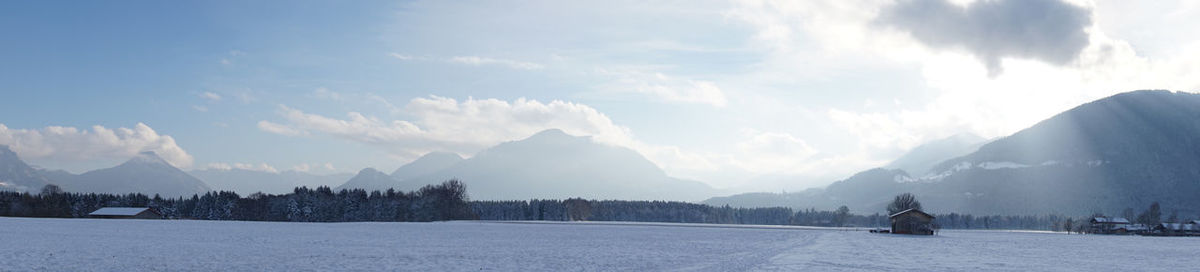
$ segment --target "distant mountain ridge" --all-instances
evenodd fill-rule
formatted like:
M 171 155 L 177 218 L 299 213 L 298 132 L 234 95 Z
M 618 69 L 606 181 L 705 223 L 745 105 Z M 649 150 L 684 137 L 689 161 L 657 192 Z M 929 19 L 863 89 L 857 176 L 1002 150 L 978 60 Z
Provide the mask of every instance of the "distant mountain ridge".
M 23 161 L 12 151 L 5 145 L 0 145 L 0 190 L 7 190 L 25 192 L 36 192 L 46 185 L 52 183 L 51 181 Z
M 845 204 L 860 212 L 881 211 L 883 203 L 899 192 L 913 192 L 931 211 L 966 212 L 984 214 L 1030 214 L 1061 213 L 1081 215 L 1099 212 L 1114 214 L 1125 208 L 1141 209 L 1157 200 L 1166 209 L 1178 210 L 1181 215 L 1200 215 L 1200 160 L 1200 94 L 1159 91 L 1136 91 L 1116 95 L 1081 105 L 1006 137 L 987 143 L 974 152 L 936 164 L 925 175 L 911 174 L 901 170 L 873 169 L 834 183 L 816 193 L 789 203 L 827 209 Z M 751 194 L 709 199 L 710 204 L 747 202 Z
M 204 182 L 173 166 L 152 152 L 142 152 L 122 164 L 111 168 L 95 170 L 76 175 L 60 171 L 54 172 L 43 172 L 56 177 L 54 181 L 58 183 L 65 191 L 76 192 L 112 193 L 116 194 L 139 193 L 151 195 L 157 194 L 168 197 L 190 196 L 194 194 L 202 194 L 211 190 Z
M 364 168 L 353 177 L 341 185 L 336 187 L 335 190 L 352 189 L 363 189 L 371 191 L 385 191 L 388 189 L 398 189 L 403 188 L 399 181 L 388 175 L 373 168 Z
M 393 178 L 400 181 L 418 177 L 430 174 L 434 172 L 448 168 L 465 160 L 465 159 L 455 153 L 445 152 L 430 152 L 413 161 L 394 170 L 390 175 Z
M 526 139 L 502 143 L 479 153 L 470 159 L 456 160 L 452 156 L 435 154 L 437 163 L 429 163 L 436 159 L 428 155 L 397 170 L 392 177 L 403 177 L 389 181 L 369 172 L 365 174 L 375 181 L 394 182 L 401 185 L 400 190 L 414 190 L 422 186 L 457 178 L 466 184 L 471 198 L 479 200 L 503 200 L 542 199 L 580 197 L 597 199 L 674 200 L 699 200 L 710 196 L 716 191 L 702 183 L 672 178 L 651 162 L 633 150 L 593 142 L 589 137 L 572 136 L 560 130 L 552 129 L 540 132 Z M 366 185 L 350 186 L 351 182 L 338 188 L 352 188 Z M 408 177 L 404 173 L 421 173 L 425 174 Z
M 967 134 L 959 134 L 923 144 L 911 150 L 904 155 L 883 167 L 887 169 L 901 169 L 913 175 L 919 176 L 923 175 L 943 161 L 969 154 L 978 150 L 979 147 L 988 142 L 986 139 L 973 134 L 965 133 Z

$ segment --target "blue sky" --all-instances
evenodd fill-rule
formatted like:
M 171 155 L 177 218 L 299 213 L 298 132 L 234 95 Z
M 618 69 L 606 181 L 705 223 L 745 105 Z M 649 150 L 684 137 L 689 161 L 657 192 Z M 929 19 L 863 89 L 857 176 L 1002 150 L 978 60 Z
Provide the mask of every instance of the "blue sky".
M 0 140 L 33 164 L 77 172 L 113 165 L 143 150 L 154 150 L 182 169 L 241 168 L 350 173 L 367 166 L 390 170 L 428 151 L 452 151 L 467 156 L 496 143 L 520 139 L 547 127 L 637 150 L 675 176 L 700 180 L 718 187 L 751 190 L 795 189 L 823 185 L 863 169 L 881 165 L 923 142 L 962 133 L 1001 137 L 1079 104 L 1119 92 L 1150 88 L 1194 91 L 1200 83 L 1200 45 L 1194 0 L 1138 5 L 1116 1 L 919 1 L 526 1 L 357 1 L 351 2 L 251 1 L 4 2 L 0 6 Z M 931 26 L 928 17 L 960 22 Z M 1054 19 L 1032 20 L 1023 16 L 1040 12 Z M 917 17 L 905 12 L 914 9 L 928 12 Z

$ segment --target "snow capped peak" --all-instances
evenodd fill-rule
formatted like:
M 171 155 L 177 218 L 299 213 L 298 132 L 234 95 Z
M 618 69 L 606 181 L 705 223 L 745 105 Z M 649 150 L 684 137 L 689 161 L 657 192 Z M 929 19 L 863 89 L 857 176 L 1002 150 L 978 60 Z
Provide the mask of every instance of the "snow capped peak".
M 572 143 L 582 139 L 585 140 L 591 138 L 589 137 L 571 135 L 560 129 L 547 129 L 518 142 L 554 143 Z
M 163 165 L 170 166 L 170 164 L 160 157 L 153 151 L 142 151 L 128 161 L 127 160 L 127 164 L 155 165 Z
M 437 151 L 433 152 L 430 152 L 418 158 L 416 161 L 436 160 L 441 161 L 448 161 L 446 160 L 455 161 L 459 161 L 463 160 L 462 156 L 458 155 L 457 153 L 449 152 L 444 152 Z

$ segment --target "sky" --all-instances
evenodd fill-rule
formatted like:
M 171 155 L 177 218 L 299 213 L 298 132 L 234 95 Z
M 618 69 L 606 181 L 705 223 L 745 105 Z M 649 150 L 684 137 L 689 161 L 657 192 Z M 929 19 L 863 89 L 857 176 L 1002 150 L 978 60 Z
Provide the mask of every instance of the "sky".
M 355 172 L 367 166 L 390 171 L 430 151 L 455 152 L 468 157 L 488 147 L 552 128 L 638 151 L 672 175 L 736 191 L 796 190 L 824 185 L 866 169 L 882 166 L 919 144 L 965 132 L 989 138 L 1006 136 L 1075 106 L 1121 92 L 1148 88 L 1195 92 L 1200 86 L 1200 9 L 1200 1 L 918 0 L 886 1 L 624 1 L 167 1 L 76 2 L 8 1 L 0 5 L 0 141 L 33 165 L 77 173 L 115 165 L 142 151 L 153 151 L 183 170 L 235 168 L 318 173 Z

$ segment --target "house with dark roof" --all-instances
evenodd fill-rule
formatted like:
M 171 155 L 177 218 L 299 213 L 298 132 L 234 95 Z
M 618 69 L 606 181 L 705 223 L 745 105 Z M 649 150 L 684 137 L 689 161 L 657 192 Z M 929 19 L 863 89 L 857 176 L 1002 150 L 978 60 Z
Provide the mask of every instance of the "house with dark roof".
M 159 213 L 152 209 L 144 207 L 105 207 L 89 213 L 89 217 L 94 218 L 123 219 L 161 219 L 164 217 Z
M 891 233 L 900 234 L 907 234 L 930 235 L 934 234 L 934 230 L 933 221 L 935 217 L 917 209 L 909 209 L 890 215 L 889 217 L 891 224 Z

